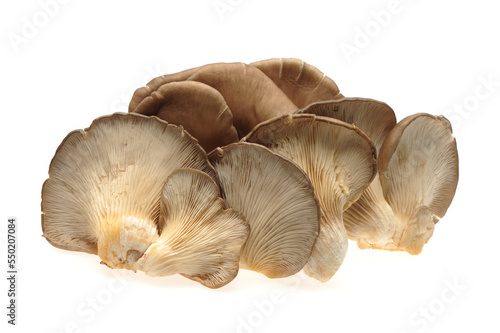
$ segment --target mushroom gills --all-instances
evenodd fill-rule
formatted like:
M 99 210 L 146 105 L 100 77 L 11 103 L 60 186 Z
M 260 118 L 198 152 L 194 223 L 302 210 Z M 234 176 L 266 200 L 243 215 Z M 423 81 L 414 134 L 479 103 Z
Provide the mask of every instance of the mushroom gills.
M 232 209 L 225 209 L 224 202 L 219 195 L 219 188 L 213 179 L 201 171 L 189 169 L 179 169 L 172 173 L 167 180 L 162 190 L 160 216 L 161 235 L 149 248 L 139 262 L 139 269 L 151 276 L 166 276 L 176 274 L 180 274 L 211 288 L 219 288 L 233 280 L 237 275 L 241 248 L 247 238 L 249 231 L 249 226 L 242 214 Z
M 292 161 L 271 151 L 260 145 L 243 142 L 221 147 L 209 154 L 209 158 L 217 173 L 222 194 L 227 206 L 241 212 L 246 218 L 250 226 L 250 234 L 241 252 L 240 267 L 259 272 L 271 278 L 283 278 L 299 272 L 306 264 L 318 235 L 321 213 L 312 185 L 307 175 Z
M 45 182 L 42 189 L 42 228 L 44 236 L 52 245 L 60 248 L 97 254 L 108 267 L 136 270 L 138 260 L 146 250 L 158 237 L 157 227 L 160 203 L 161 189 L 168 176 L 175 170 L 181 167 L 188 167 L 201 170 L 216 178 L 215 172 L 209 163 L 205 152 L 187 132 L 176 126 L 168 124 L 155 117 L 148 117 L 137 114 L 116 114 L 96 118 L 88 129 L 71 132 L 63 141 L 57 150 L 49 167 L 49 177 Z
M 275 152 L 291 159 L 309 176 L 321 208 L 321 215 L 320 232 L 304 270 L 309 275 L 323 282 L 328 281 L 341 266 L 347 251 L 347 234 L 342 219 L 342 212 L 354 202 L 368 186 L 376 174 L 376 153 L 374 144 L 363 132 L 353 125 L 333 119 L 307 114 L 295 114 L 272 119 L 257 126 L 242 141 L 262 144 Z
M 375 248 L 380 249 L 395 248 L 392 238 L 395 228 L 395 220 L 394 213 L 384 197 L 378 173 L 363 194 L 343 213 L 343 219 L 349 239 L 356 241 L 359 248 Z M 359 128 L 373 140 L 378 152 L 390 131 L 396 124 L 396 118 L 393 110 L 385 103 L 376 100 L 365 98 L 343 98 L 336 100 L 324 101 L 313 103 L 296 113 L 307 113 L 337 119 L 354 125 Z
M 439 218 L 443 217 L 452 201 L 455 193 L 458 181 L 458 154 L 455 139 L 452 135 L 451 124 L 445 117 L 421 113 L 407 117 L 397 124 L 391 131 L 380 151 L 379 164 L 379 173 L 384 196 L 394 211 L 396 219 L 395 231 L 393 237 L 395 248 L 388 248 L 392 250 L 402 250 L 414 254 L 419 254 L 433 233 L 434 227 Z

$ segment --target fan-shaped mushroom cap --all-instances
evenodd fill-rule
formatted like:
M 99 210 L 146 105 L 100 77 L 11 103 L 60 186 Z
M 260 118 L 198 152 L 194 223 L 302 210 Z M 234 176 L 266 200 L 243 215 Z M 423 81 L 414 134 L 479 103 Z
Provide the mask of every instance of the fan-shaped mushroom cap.
M 311 182 L 305 173 L 294 163 L 288 159 L 272 152 L 263 146 L 243 142 L 216 149 L 209 154 L 209 159 L 217 172 L 222 194 L 227 206 L 243 213 L 250 225 L 250 233 L 247 241 L 242 249 L 240 263 L 241 267 L 259 272 L 271 278 L 280 278 L 294 274 L 301 270 L 306 263 L 311 253 L 313 245 L 318 235 L 321 213 Z
M 164 276 L 179 273 L 210 288 L 218 288 L 230 282 L 237 274 L 241 247 L 247 238 L 249 230 L 248 224 L 240 213 L 230 209 L 224 210 L 224 202 L 219 196 L 219 188 L 213 179 L 201 171 L 189 169 L 179 169 L 169 176 L 162 191 L 160 221 L 161 234 L 158 240 L 149 247 L 145 254 L 139 261 L 139 269 L 152 276 Z
M 453 136 L 450 122 L 444 116 L 435 116 L 424 113 L 419 113 L 408 117 L 399 122 L 390 132 L 380 151 L 379 164 L 380 179 L 384 195 L 394 212 L 396 217 L 395 233 L 393 238 L 398 250 L 404 250 L 412 254 L 417 254 L 421 252 L 424 245 L 432 235 L 435 223 L 444 216 L 454 196 L 458 181 L 458 155 L 455 138 Z
M 259 125 L 242 140 L 261 144 L 280 154 L 289 158 L 301 167 L 309 177 L 311 181 L 320 204 L 322 216 L 319 235 L 307 264 L 304 269 L 307 274 L 323 282 L 329 280 L 339 268 L 345 256 L 347 249 L 347 235 L 342 219 L 342 212 L 358 199 L 361 194 L 368 186 L 375 176 L 376 172 L 376 151 L 373 142 L 360 130 L 355 126 L 333 119 L 307 114 L 296 114 L 272 119 Z
M 173 82 L 185 81 L 190 76 L 194 74 L 200 67 L 197 67 L 189 69 L 177 73 L 161 75 L 151 80 L 146 86 L 138 88 L 134 93 L 129 104 L 129 112 L 133 112 L 140 103 L 146 98 L 159 89 L 162 85 Z
M 197 139 L 202 147 L 208 152 L 220 146 L 239 141 L 237 132 L 233 125 L 233 116 L 222 95 L 215 89 L 205 84 L 194 81 L 182 81 L 164 84 L 138 104 L 133 112 L 150 116 L 154 115 L 172 124 L 183 126 L 191 135 Z
M 204 66 L 194 73 L 188 80 L 201 82 L 210 85 L 221 93 L 230 109 L 233 114 L 233 124 L 237 130 L 240 138 L 251 131 L 253 127 L 259 123 L 274 117 L 295 112 L 297 108 L 283 92 L 266 75 L 256 68 L 242 63 L 217 63 Z
M 332 80 L 315 67 L 301 60 L 293 58 L 274 58 L 251 63 L 251 65 L 256 67 L 269 77 L 290 99 L 297 107 L 302 108 L 314 102 L 336 99 L 343 97 L 334 81 Z
M 161 189 L 167 178 L 176 168 L 187 167 L 202 170 L 216 177 L 213 169 L 208 162 L 205 152 L 187 132 L 176 126 L 168 124 L 155 117 L 148 117 L 137 114 L 117 114 L 96 118 L 88 129 L 73 131 L 65 138 L 57 150 L 49 168 L 49 177 L 45 182 L 42 189 L 42 226 L 44 237 L 54 246 L 63 249 L 98 254 L 104 263 L 113 268 L 136 269 L 137 261 L 158 236 L 157 226 Z
M 356 241 L 360 248 L 383 248 L 387 249 L 393 247 L 392 238 L 395 226 L 394 213 L 384 197 L 378 174 L 370 185 L 363 193 L 358 200 L 345 211 L 343 216 L 344 222 L 349 238 Z M 396 125 L 396 118 L 392 109 L 385 103 L 370 99 L 362 98 L 344 98 L 337 100 L 316 102 L 297 112 L 306 113 L 334 118 L 354 125 L 359 128 L 370 137 L 379 151 L 390 130 Z

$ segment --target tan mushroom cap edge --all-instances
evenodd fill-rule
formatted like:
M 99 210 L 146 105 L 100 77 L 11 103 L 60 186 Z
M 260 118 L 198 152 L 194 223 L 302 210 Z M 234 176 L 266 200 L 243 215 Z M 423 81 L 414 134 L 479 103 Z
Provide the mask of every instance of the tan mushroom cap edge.
M 291 100 L 298 108 L 302 108 L 314 102 L 328 100 L 343 98 L 336 83 L 315 67 L 306 63 L 302 60 L 294 58 L 274 58 L 251 63 L 250 65 L 256 67 L 269 77 Z
M 269 119 L 286 114 L 290 114 L 294 112 L 298 109 L 293 103 L 276 85 L 276 84 L 257 68 L 243 63 L 217 63 L 213 64 L 205 65 L 188 78 L 189 81 L 196 81 L 204 83 L 218 90 L 224 98 L 233 115 L 233 124 L 237 131 L 240 138 L 248 133 L 258 124 Z
M 372 140 L 356 126 L 334 119 L 307 114 L 298 114 L 279 117 L 260 124 L 249 134 L 242 141 L 252 142 L 264 145 L 273 151 L 289 158 L 302 168 L 309 177 L 312 183 L 321 208 L 322 215 L 319 235 L 307 264 L 303 269 L 307 274 L 323 282 L 328 281 L 341 266 L 347 251 L 347 234 L 342 219 L 342 212 L 355 202 L 374 178 L 377 172 L 376 155 L 376 150 Z
M 158 237 L 157 227 L 161 189 L 168 176 L 176 169 L 183 167 L 198 169 L 208 173 L 216 180 L 216 173 L 209 163 L 205 152 L 189 134 L 181 128 L 167 123 L 157 118 L 134 114 L 115 113 L 95 119 L 88 129 L 72 131 L 58 147 L 49 167 L 49 177 L 44 183 L 42 189 L 42 227 L 43 235 L 53 246 L 68 250 L 97 254 L 108 267 L 136 270 L 138 260 L 146 250 Z
M 344 212 L 343 217 L 348 236 L 352 240 L 356 241 L 359 248 L 373 248 L 382 249 L 395 248 L 392 239 L 395 227 L 394 214 L 390 206 L 385 199 L 383 193 L 378 174 L 356 202 Z M 306 113 L 333 118 L 355 125 L 371 138 L 379 152 L 382 145 L 390 131 L 396 124 L 396 118 L 393 110 L 385 103 L 376 100 L 365 98 L 342 98 L 338 100 L 325 101 L 313 103 L 298 111 L 297 113 Z
M 224 286 L 235 278 L 237 274 L 241 248 L 247 238 L 249 231 L 249 226 L 242 214 L 232 209 L 225 209 L 224 201 L 220 198 L 218 185 L 210 176 L 198 170 L 188 169 L 178 169 L 169 176 L 162 190 L 160 214 L 160 223 L 161 235 L 148 249 L 138 263 L 138 268 L 151 276 L 165 276 L 179 273 L 210 288 L 218 288 Z
M 217 173 L 222 194 L 227 206 L 241 212 L 250 224 L 250 234 L 241 252 L 240 267 L 259 272 L 271 278 L 283 278 L 299 272 L 307 262 L 319 232 L 321 214 L 319 204 L 315 196 L 313 187 L 307 175 L 292 161 L 260 145 L 244 142 L 240 142 L 216 149 L 209 154 L 209 159 Z
M 455 139 L 452 135 L 451 123 L 444 116 L 436 116 L 424 113 L 420 113 L 405 118 L 396 125 L 390 133 L 380 150 L 379 163 L 379 169 L 380 179 L 385 198 L 392 207 L 396 217 L 396 226 L 393 238 L 398 250 L 404 250 L 412 254 L 419 254 L 425 244 L 433 234 L 434 226 L 438 219 L 444 216 L 453 199 L 458 182 L 458 153 Z
M 146 98 L 152 94 L 165 84 L 173 82 L 185 81 L 188 77 L 192 75 L 203 66 L 193 68 L 189 69 L 177 73 L 161 75 L 153 79 L 147 84 L 143 87 L 136 89 L 133 95 L 129 104 L 128 112 L 133 112 L 142 101 Z
M 239 140 L 237 132 L 233 124 L 233 117 L 232 113 L 221 94 L 215 89 L 205 84 L 194 81 L 170 82 L 161 86 L 155 91 L 141 101 L 132 112 L 149 116 L 153 115 L 168 122 L 182 127 L 198 140 L 199 144 L 208 152 L 216 148 Z

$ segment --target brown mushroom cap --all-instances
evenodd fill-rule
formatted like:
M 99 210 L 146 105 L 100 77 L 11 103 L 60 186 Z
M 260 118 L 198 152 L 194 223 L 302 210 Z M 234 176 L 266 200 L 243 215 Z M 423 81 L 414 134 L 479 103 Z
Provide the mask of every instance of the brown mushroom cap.
M 334 81 L 332 80 L 315 67 L 301 60 L 293 58 L 274 58 L 251 63 L 251 65 L 256 67 L 269 77 L 290 99 L 297 107 L 302 108 L 314 102 L 343 98 L 338 88 Z
M 357 241 L 359 248 L 374 248 L 385 249 L 394 248 L 392 241 L 395 226 L 393 210 L 385 199 L 383 193 L 378 174 L 356 202 L 345 211 L 343 217 L 349 239 Z M 337 100 L 316 102 L 297 112 L 306 113 L 333 118 L 352 124 L 358 127 L 372 139 L 378 152 L 392 128 L 396 125 L 396 118 L 392 109 L 385 103 L 371 99 L 361 98 L 344 98 Z
M 200 67 L 197 67 L 189 69 L 176 73 L 172 74 L 168 74 L 162 75 L 151 80 L 146 86 L 136 89 L 129 104 L 129 112 L 133 112 L 136 108 L 142 101 L 153 93 L 163 85 L 168 83 L 181 81 L 185 81 L 190 76 L 194 74 Z
M 319 226 L 321 215 L 312 184 L 306 174 L 294 163 L 288 159 L 271 151 L 263 146 L 249 143 L 241 142 L 217 149 L 209 154 L 209 159 L 217 172 L 222 194 L 227 206 L 242 213 L 250 225 L 250 234 L 241 252 L 240 267 L 259 272 L 271 278 L 282 278 L 299 272 L 307 262 L 319 232 Z
M 215 89 L 205 84 L 194 81 L 182 81 L 164 84 L 139 103 L 133 112 L 150 116 L 154 115 L 169 123 L 181 126 L 197 139 L 201 146 L 208 152 L 216 148 L 239 140 L 237 132 L 233 125 L 233 116 L 222 95 Z
M 224 209 L 224 202 L 219 196 L 219 187 L 211 177 L 201 171 L 190 169 L 180 169 L 173 172 L 168 178 L 162 191 L 160 219 L 159 223 L 161 234 L 157 241 L 150 246 L 144 255 L 139 261 L 138 268 L 151 276 L 164 276 L 178 273 L 211 288 L 218 288 L 228 283 L 235 278 L 238 272 L 238 265 L 241 247 L 247 238 L 249 231 L 248 224 L 240 213 L 231 209 Z
M 240 138 L 245 135 L 257 124 L 274 117 L 295 112 L 297 108 L 283 92 L 266 75 L 256 68 L 242 63 L 218 63 L 204 66 L 194 73 L 188 80 L 201 82 L 211 86 L 220 92 L 227 103 L 233 114 L 233 124 L 237 130 Z
M 168 176 L 176 169 L 186 167 L 203 170 L 216 179 L 215 172 L 209 163 L 205 152 L 187 132 L 176 126 L 168 124 L 155 117 L 148 117 L 137 114 L 116 114 L 96 118 L 88 129 L 72 131 L 58 147 L 49 167 L 49 177 L 44 183 L 42 190 L 42 228 L 44 237 L 54 246 L 63 249 L 98 254 L 104 263 L 113 268 L 136 269 L 137 260 L 158 236 L 157 226 L 161 189 Z
M 376 175 L 376 152 L 374 144 L 363 132 L 353 125 L 333 119 L 307 114 L 297 114 L 276 118 L 260 124 L 242 140 L 264 145 L 273 151 L 289 158 L 302 168 L 310 178 L 320 205 L 322 214 L 320 232 L 310 257 L 304 269 L 307 274 L 323 282 L 329 280 L 339 268 L 347 251 L 347 236 L 342 219 L 342 212 L 358 199 Z
M 396 216 L 395 234 L 393 238 L 398 250 L 405 250 L 413 255 L 421 252 L 424 245 L 432 235 L 435 223 L 444 216 L 454 196 L 458 181 L 458 155 L 455 138 L 453 136 L 450 122 L 444 116 L 435 116 L 424 113 L 419 113 L 408 117 L 399 122 L 391 131 L 380 150 L 379 165 L 380 179 L 385 198 L 391 206 Z

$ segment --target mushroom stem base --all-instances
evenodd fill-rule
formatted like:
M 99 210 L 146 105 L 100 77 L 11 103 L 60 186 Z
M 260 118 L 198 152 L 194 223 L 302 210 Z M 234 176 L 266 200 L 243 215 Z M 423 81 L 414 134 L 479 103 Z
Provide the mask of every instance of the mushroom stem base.
M 326 282 L 331 279 L 340 267 L 347 253 L 348 241 L 347 233 L 342 220 L 342 211 L 339 207 L 343 207 L 340 205 L 329 211 L 322 209 L 322 214 L 320 232 L 308 261 L 304 268 L 304 272 L 309 276 L 314 278 L 322 282 Z
M 110 268 L 127 269 L 137 271 L 137 262 L 152 243 L 158 239 L 158 235 L 155 223 L 149 219 L 143 219 L 132 216 L 120 216 L 122 217 L 111 218 L 99 224 L 101 227 L 98 234 L 98 254 L 102 261 Z
M 396 227 L 395 232 L 392 238 L 396 248 L 387 247 L 386 250 L 394 250 L 405 251 L 413 255 L 420 254 L 424 246 L 433 234 L 435 224 L 438 220 L 427 206 L 420 206 L 410 218 L 403 216 L 403 217 L 396 215 Z

